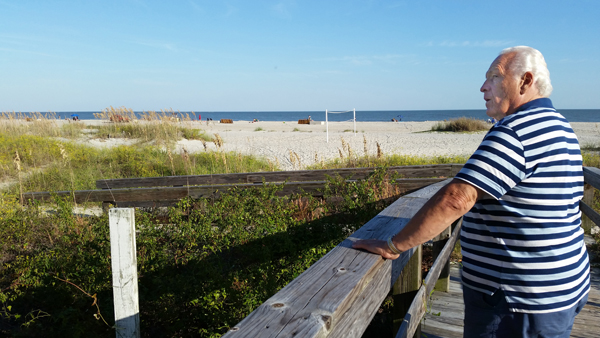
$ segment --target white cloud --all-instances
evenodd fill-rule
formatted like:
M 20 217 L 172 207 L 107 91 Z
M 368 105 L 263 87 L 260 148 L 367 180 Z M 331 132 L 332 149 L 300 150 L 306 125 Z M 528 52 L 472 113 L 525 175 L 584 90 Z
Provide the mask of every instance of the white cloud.
M 129 42 L 140 45 L 159 49 L 165 49 L 171 51 L 178 51 L 178 50 L 175 45 L 174 45 L 170 43 L 159 42 L 151 41 L 129 41 Z
M 290 0 L 285 0 L 279 2 L 273 6 L 272 5 L 271 10 L 276 17 L 284 19 L 290 19 L 291 17 L 291 12 L 290 10 L 295 6 L 295 2 Z
M 230 4 L 226 4 L 227 11 L 226 12 L 224 16 L 227 17 L 231 16 L 238 12 L 239 9 L 236 7 Z
M 44 53 L 34 51 L 22 50 L 6 48 L 0 48 L 0 51 L 13 53 L 22 54 L 27 54 L 43 56 L 52 57 L 56 57 L 55 55 Z
M 368 66 L 377 63 L 381 63 L 396 64 L 398 60 L 402 59 L 404 61 L 412 56 L 407 55 L 393 54 L 384 54 L 386 55 L 357 56 L 349 56 L 333 57 L 314 59 L 309 61 L 339 62 L 355 66 Z
M 20 8 L 16 5 L 15 4 L 3 1 L 0 1 L 0 6 L 7 7 L 13 9 L 17 9 Z
M 204 13 L 204 9 L 200 6 L 194 1 L 189 0 L 188 2 L 193 9 L 197 12 L 202 13 Z
M 464 41 L 456 41 L 447 40 L 437 43 L 431 42 L 433 41 L 425 42 L 423 46 L 433 47 L 431 46 L 452 47 L 502 47 L 511 46 L 515 42 L 511 40 L 495 40 L 473 41 L 466 40 Z

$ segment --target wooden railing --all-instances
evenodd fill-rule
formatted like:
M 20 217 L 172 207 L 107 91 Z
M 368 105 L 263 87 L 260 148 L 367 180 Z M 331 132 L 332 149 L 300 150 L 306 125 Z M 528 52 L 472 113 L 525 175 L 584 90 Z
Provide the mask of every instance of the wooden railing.
M 376 168 L 348 168 L 342 169 L 313 170 L 206 175 L 180 176 L 97 180 L 96 186 L 99 190 L 60 191 L 55 193 L 45 192 L 28 192 L 23 195 L 23 200 L 51 200 L 53 195 L 73 197 L 76 203 L 91 202 L 98 202 L 109 203 L 115 206 L 122 207 L 164 206 L 174 204 L 181 199 L 188 196 L 196 198 L 216 196 L 221 192 L 234 187 L 240 188 L 251 187 L 267 182 L 273 184 L 285 184 L 280 195 L 287 195 L 302 191 L 317 196 L 322 195 L 322 189 L 326 184 L 327 177 L 340 176 L 347 180 L 363 179 L 373 172 Z M 453 177 L 463 165 L 449 164 L 444 165 L 410 166 L 392 167 L 388 169 L 398 173 L 402 178 L 395 180 L 403 191 L 411 191 L 445 179 L 440 177 Z
M 441 289 L 447 289 L 447 275 L 449 257 L 459 236 L 462 218 L 433 240 L 435 246 L 442 247 L 425 280 L 421 284 L 420 271 L 420 248 L 416 247 L 403 253 L 396 261 L 384 260 L 380 256 L 350 248 L 353 241 L 368 238 L 383 239 L 401 230 L 428 199 L 451 179 L 432 185 L 400 198 L 331 251 L 226 333 L 224 338 L 247 337 L 361 337 L 390 290 L 401 289 L 413 299 L 398 328 L 396 338 L 404 338 L 418 336 L 420 322 L 427 310 L 427 299 L 436 285 L 441 286 L 438 279 L 442 273 L 445 280 Z M 593 197 L 593 188 L 600 189 L 600 168 L 584 167 L 584 174 L 586 186 L 584 199 L 580 204 L 582 212 L 600 227 L 600 215 L 589 206 Z M 411 278 L 418 281 L 416 293 L 401 283 L 410 283 Z
M 600 169 L 595 167 L 584 167 L 584 182 L 585 180 L 584 197 L 580 204 L 580 208 L 583 214 L 584 214 L 582 227 L 586 230 L 590 231 L 592 224 L 600 227 L 600 214 L 594 210 L 591 206 L 593 203 L 594 194 L 594 190 L 596 189 L 600 190 Z
M 429 198 L 450 180 L 449 179 L 424 188 L 400 198 L 323 257 L 316 263 L 263 304 L 223 336 L 228 338 L 245 337 L 360 337 L 381 305 L 410 259 L 420 248 L 414 248 L 405 252 L 395 261 L 382 259 L 380 256 L 351 248 L 352 242 L 358 239 L 369 238 L 383 239 L 401 230 Z M 459 223 L 428 275 L 428 286 L 433 287 L 454 246 L 460 227 Z M 414 327 L 404 323 L 402 329 L 410 336 Z M 420 318 L 422 308 L 409 313 L 412 318 Z M 430 294 L 426 291 L 419 291 L 417 295 Z M 420 282 L 415 290 L 422 286 Z

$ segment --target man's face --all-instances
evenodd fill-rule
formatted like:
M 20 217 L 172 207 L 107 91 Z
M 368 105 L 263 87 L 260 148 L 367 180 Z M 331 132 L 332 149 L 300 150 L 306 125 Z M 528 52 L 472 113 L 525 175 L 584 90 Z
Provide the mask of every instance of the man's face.
M 508 53 L 497 57 L 491 65 L 486 74 L 486 79 L 480 90 L 484 95 L 484 100 L 486 101 L 487 115 L 499 120 L 513 113 L 518 106 L 519 90 L 519 84 L 518 79 L 513 76 L 508 69 L 511 62 L 515 54 Z

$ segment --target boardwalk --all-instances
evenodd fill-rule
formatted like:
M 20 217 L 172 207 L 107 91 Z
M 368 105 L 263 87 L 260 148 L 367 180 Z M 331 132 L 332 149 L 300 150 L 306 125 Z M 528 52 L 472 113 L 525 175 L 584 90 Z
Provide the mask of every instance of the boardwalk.
M 463 328 L 464 307 L 462 299 L 462 287 L 460 282 L 458 265 L 454 264 L 451 267 L 451 281 L 449 293 L 439 292 L 434 292 L 432 296 L 432 301 L 431 310 L 426 315 L 422 327 L 422 332 L 428 338 L 462 338 Z M 596 337 L 600 336 L 600 268 L 593 268 L 591 277 L 592 281 L 592 286 L 587 304 L 582 311 L 576 318 L 573 330 L 571 334 L 571 338 L 583 338 Z

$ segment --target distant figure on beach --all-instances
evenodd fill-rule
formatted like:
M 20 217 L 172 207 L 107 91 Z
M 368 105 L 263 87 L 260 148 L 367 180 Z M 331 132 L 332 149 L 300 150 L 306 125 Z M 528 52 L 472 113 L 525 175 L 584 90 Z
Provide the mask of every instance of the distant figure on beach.
M 391 121 L 393 122 L 397 122 L 399 121 L 394 118 L 392 118 Z
M 312 119 L 310 115 L 309 114 L 308 118 L 309 123 Z
M 199 122 L 201 119 L 201 114 L 199 114 Z
M 462 216 L 461 233 L 462 267 L 461 274 L 464 303 L 464 337 L 557 337 L 566 338 L 570 336 L 575 317 L 586 304 L 590 287 L 590 264 L 584 240 L 579 203 L 583 195 L 583 172 L 580 146 L 570 124 L 553 106 L 549 98 L 552 88 L 546 62 L 539 51 L 530 47 L 520 46 L 503 50 L 488 69 L 481 90 L 486 106 L 486 114 L 496 121 L 475 152 L 451 182 L 439 190 L 415 215 L 400 232 L 383 240 L 367 239 L 354 242 L 353 247 L 370 251 L 389 259 L 397 259 L 401 253 L 429 240 Z

